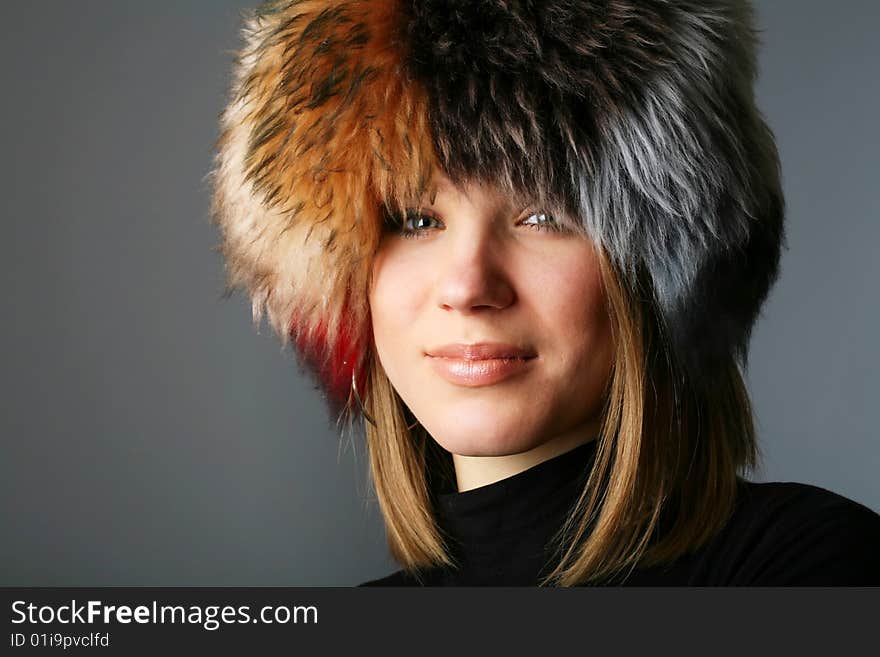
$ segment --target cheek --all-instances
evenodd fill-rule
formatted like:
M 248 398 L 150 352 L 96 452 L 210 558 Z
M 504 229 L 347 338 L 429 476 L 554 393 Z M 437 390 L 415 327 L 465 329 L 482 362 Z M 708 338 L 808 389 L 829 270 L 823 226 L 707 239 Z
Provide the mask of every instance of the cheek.
M 552 279 L 542 281 L 540 294 L 535 297 L 544 305 L 542 315 L 545 321 L 553 323 L 546 329 L 553 335 L 555 344 L 570 346 L 560 356 L 565 360 L 564 367 L 573 370 L 589 370 L 595 374 L 603 374 L 610 366 L 613 350 L 610 321 L 598 257 L 592 249 L 583 248 L 572 252 L 557 261 Z
M 399 259 L 379 253 L 374 260 L 371 284 L 369 292 L 369 302 L 373 333 L 377 354 L 388 375 L 395 369 L 395 362 L 403 350 L 403 338 L 406 334 L 406 327 L 411 326 L 418 303 L 417 297 L 419 293 L 411 284 L 411 268 L 407 276 L 407 266 Z

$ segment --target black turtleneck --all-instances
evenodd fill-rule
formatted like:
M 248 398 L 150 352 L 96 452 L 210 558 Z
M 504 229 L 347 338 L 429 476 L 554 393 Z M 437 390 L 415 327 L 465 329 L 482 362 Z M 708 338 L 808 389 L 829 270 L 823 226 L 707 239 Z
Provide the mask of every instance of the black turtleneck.
M 437 497 L 438 522 L 452 540 L 452 553 L 461 561 L 459 571 L 442 573 L 441 584 L 474 585 L 535 585 L 540 574 L 548 574 L 552 568 L 546 568 L 553 556 L 549 544 L 554 534 L 561 526 L 583 488 L 595 455 L 596 440 L 591 441 L 499 481 L 463 492 L 444 493 Z
M 664 567 L 633 571 L 623 585 L 880 585 L 880 516 L 866 507 L 826 489 L 793 482 L 754 483 L 740 479 L 736 510 L 722 531 L 698 551 Z M 361 586 L 533 586 L 559 562 L 550 542 L 571 510 L 585 484 L 596 453 L 597 440 L 591 441 L 507 478 L 468 491 L 440 493 L 437 497 L 437 521 L 449 540 L 451 552 L 459 565 L 458 569 L 436 568 L 420 573 L 419 579 L 403 570 Z

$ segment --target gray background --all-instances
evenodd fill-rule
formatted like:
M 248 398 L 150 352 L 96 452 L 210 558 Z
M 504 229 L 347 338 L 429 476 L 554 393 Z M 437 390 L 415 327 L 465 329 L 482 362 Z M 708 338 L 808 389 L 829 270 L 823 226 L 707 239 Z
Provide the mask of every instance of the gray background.
M 239 11 L 250 2 L 48 2 L 0 4 L 2 87 L 2 235 L 0 257 L 7 298 L 0 330 L 2 361 L 0 585 L 350 585 L 391 572 L 378 510 L 369 493 L 362 438 L 341 440 L 331 426 L 318 390 L 298 372 L 292 352 L 283 352 L 267 325 L 255 334 L 242 293 L 223 301 L 219 235 L 209 222 L 207 174 L 239 24 Z M 872 2 L 767 1 L 757 4 L 763 39 L 758 100 L 779 142 L 788 206 L 789 245 L 781 273 L 754 334 L 749 379 L 765 461 L 758 480 L 794 480 L 824 486 L 880 510 L 880 451 L 877 444 L 880 317 L 878 313 L 880 100 L 878 5 Z

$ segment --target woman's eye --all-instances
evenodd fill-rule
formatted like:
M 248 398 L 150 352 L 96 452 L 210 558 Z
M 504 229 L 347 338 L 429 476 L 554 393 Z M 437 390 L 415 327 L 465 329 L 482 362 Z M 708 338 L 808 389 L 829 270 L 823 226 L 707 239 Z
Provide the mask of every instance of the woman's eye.
M 442 229 L 444 224 L 434 217 L 412 210 L 407 212 L 405 217 L 386 215 L 386 224 L 397 234 L 408 239 L 421 239 L 427 236 L 431 229 Z M 542 230 L 560 232 L 564 229 L 551 214 L 539 210 L 528 215 L 519 223 L 535 230 Z
M 534 212 L 526 217 L 522 223 L 525 225 L 538 230 L 544 230 L 561 231 L 562 227 L 555 219 L 552 215 L 542 211 Z M 530 223 L 533 218 L 535 221 Z
M 406 210 L 404 217 L 387 209 L 384 212 L 384 230 L 399 236 L 409 239 L 420 239 L 426 237 L 430 229 L 436 227 L 442 228 L 442 223 L 435 218 L 418 211 L 414 209 Z M 431 223 L 435 222 L 436 226 Z
M 397 220 L 396 225 L 398 234 L 409 239 L 417 239 L 422 237 L 427 233 L 427 229 L 432 228 L 431 222 L 439 223 L 435 218 L 415 211 L 410 211 L 402 221 Z

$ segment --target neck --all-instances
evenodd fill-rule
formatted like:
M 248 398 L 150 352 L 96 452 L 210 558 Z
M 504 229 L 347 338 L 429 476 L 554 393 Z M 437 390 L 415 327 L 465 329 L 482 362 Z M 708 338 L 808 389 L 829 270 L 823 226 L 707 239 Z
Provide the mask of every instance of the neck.
M 596 438 L 601 425 L 601 420 L 597 418 L 574 428 L 547 441 L 530 450 L 514 454 L 498 456 L 465 456 L 452 454 L 456 475 L 458 492 L 462 492 L 493 483 L 522 472 L 542 462 L 567 452 Z

